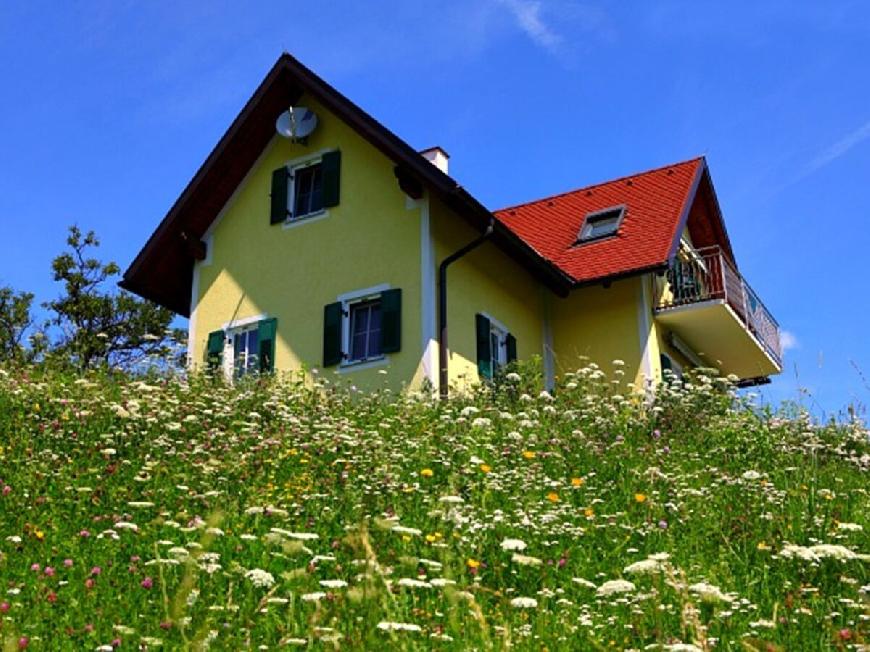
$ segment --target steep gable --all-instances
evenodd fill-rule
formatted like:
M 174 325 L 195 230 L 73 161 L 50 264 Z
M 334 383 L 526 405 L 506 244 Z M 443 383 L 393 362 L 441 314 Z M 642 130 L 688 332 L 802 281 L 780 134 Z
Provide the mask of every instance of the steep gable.
M 688 224 L 696 245 L 720 244 L 733 257 L 715 197 L 705 160 L 698 158 L 495 211 L 497 218 L 531 245 L 539 254 L 553 263 L 577 285 L 627 276 L 664 267 L 675 253 L 683 228 Z M 620 209 L 621 220 L 615 234 L 585 241 L 579 237 L 587 216 L 595 216 L 608 209 Z
M 415 193 L 427 190 L 439 196 L 451 210 L 482 232 L 493 219 L 492 214 L 454 180 L 286 52 L 278 60 L 126 271 L 120 286 L 167 307 L 184 316 L 189 316 L 194 261 L 205 255 L 202 237 L 275 133 L 275 118 L 289 106 L 296 103 L 304 93 L 308 94 L 394 162 L 397 182 L 406 192 Z M 497 221 L 491 241 L 526 267 L 541 282 L 559 294 L 567 293 L 569 281 L 554 265 L 538 256 L 522 239 Z

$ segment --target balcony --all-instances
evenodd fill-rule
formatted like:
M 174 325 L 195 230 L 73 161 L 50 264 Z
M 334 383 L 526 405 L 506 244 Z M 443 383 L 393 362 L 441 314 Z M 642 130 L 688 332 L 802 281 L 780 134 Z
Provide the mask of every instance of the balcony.
M 693 349 L 705 366 L 715 366 L 724 375 L 733 374 L 744 380 L 760 378 L 781 372 L 782 366 L 782 353 L 778 324 L 770 312 L 719 247 L 715 246 L 695 250 L 686 248 L 658 281 L 655 309 L 657 322 L 665 326 Z

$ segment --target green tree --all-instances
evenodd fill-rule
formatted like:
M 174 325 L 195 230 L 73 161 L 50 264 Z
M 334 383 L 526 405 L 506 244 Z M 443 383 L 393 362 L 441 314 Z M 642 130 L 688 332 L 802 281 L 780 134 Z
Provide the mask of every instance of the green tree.
M 99 240 L 93 230 L 83 234 L 77 226 L 71 226 L 67 240 L 69 250 L 56 257 L 52 263 L 54 281 L 63 282 L 63 295 L 43 305 L 54 313 L 48 324 L 60 329 L 60 338 L 54 344 L 53 355 L 81 370 L 103 366 L 130 368 L 148 358 L 163 364 L 176 364 L 178 343 L 183 339 L 183 331 L 169 329 L 173 316 L 171 311 L 117 288 L 111 281 L 121 271 L 115 262 L 104 263 L 92 256 L 92 251 L 99 246 Z
M 0 362 L 21 362 L 29 358 L 30 352 L 24 345 L 25 334 L 33 324 L 33 319 L 31 315 L 31 308 L 34 294 L 26 292 L 17 293 L 9 286 L 0 288 Z

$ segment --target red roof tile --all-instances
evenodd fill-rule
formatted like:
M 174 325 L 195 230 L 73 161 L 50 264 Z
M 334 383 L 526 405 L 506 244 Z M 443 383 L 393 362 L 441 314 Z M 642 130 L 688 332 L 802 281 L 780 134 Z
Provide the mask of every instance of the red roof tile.
M 538 252 L 578 283 L 623 275 L 665 264 L 671 253 L 681 221 L 687 213 L 705 163 L 702 157 L 496 211 L 497 218 Z M 579 231 L 587 214 L 620 205 L 627 207 L 616 236 L 576 245 Z

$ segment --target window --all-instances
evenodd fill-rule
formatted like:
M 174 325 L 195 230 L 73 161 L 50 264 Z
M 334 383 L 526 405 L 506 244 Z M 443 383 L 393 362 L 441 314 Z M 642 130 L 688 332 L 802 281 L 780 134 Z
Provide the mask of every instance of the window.
M 666 371 L 672 372 L 674 377 L 682 380 L 683 374 L 682 366 L 678 363 L 669 355 L 665 353 L 660 353 L 660 362 L 662 370 L 662 374 L 663 380 L 668 380 L 670 375 Z
M 491 379 L 497 375 L 500 370 L 517 359 L 517 342 L 515 337 L 508 331 L 506 327 L 483 313 L 478 313 L 475 318 L 475 323 L 477 346 L 477 355 L 478 371 L 481 378 Z
M 381 299 L 377 299 L 361 301 L 350 305 L 349 309 L 350 341 L 348 362 L 360 362 L 381 357 Z
M 616 234 L 624 216 L 625 212 L 625 206 L 618 206 L 587 214 L 578 236 L 578 243 L 608 237 Z
M 321 161 L 316 162 L 291 169 L 291 177 L 292 183 L 290 219 L 294 220 L 323 211 L 323 178 Z
M 262 315 L 257 317 L 247 318 L 224 325 L 221 329 L 209 333 L 206 348 L 206 361 L 209 369 L 213 372 L 221 371 L 227 379 L 238 378 L 254 372 L 267 373 L 274 371 L 275 346 L 277 333 L 277 319 Z
M 259 370 L 259 341 L 257 324 L 256 324 L 231 331 L 231 335 L 233 344 L 233 377 L 238 378 L 248 374 Z
M 507 360 L 507 332 L 492 322 L 490 328 L 490 353 L 492 364 L 492 369 L 493 375 L 497 374 L 500 368 L 506 364 Z
M 277 169 L 272 172 L 270 200 L 270 224 L 286 224 L 312 216 L 325 214 L 326 209 L 340 205 L 340 188 L 341 152 L 337 150 L 325 152 L 321 155 L 291 162 Z
M 385 360 L 386 354 L 398 352 L 401 347 L 401 289 L 381 285 L 369 289 L 352 292 L 339 296 L 339 300 L 324 307 L 323 353 L 323 366 L 328 367 L 337 365 L 349 367 L 372 361 Z

